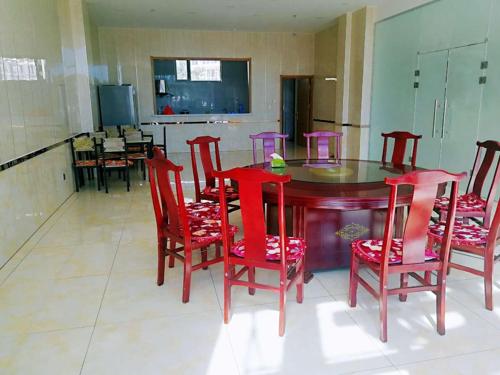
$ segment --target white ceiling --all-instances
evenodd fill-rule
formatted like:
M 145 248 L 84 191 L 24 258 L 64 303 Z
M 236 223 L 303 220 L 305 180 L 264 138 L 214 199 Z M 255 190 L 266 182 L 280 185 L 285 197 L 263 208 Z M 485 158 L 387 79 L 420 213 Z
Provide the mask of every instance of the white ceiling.
M 330 24 L 337 17 L 349 11 L 355 10 L 367 5 L 380 5 L 388 0 L 86 0 L 91 18 L 96 25 L 101 26 L 128 27 L 176 28 L 207 30 L 284 31 L 309 32 L 319 30 Z

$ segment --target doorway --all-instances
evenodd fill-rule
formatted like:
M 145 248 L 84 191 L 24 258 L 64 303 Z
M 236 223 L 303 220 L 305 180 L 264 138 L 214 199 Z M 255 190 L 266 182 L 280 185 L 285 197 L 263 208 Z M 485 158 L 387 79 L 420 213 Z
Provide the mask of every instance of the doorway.
M 280 120 L 281 126 L 281 133 L 289 135 L 287 141 L 302 146 L 306 146 L 306 140 L 303 133 L 312 131 L 312 76 L 281 76 L 281 116 Z

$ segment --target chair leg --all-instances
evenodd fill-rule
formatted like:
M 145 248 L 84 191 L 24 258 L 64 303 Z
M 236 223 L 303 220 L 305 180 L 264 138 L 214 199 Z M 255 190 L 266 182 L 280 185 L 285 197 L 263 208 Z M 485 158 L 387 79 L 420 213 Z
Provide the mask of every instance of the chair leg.
M 493 295 L 492 291 L 493 277 L 493 268 L 494 258 L 493 254 L 486 254 L 484 261 L 484 282 L 485 302 L 485 308 L 491 311 L 493 310 Z
M 97 186 L 98 191 L 100 191 L 101 187 L 101 179 L 99 167 L 97 167 L 96 170 Z
M 296 298 L 297 303 L 302 303 L 303 301 L 304 278 L 304 266 L 302 263 L 299 276 L 296 282 L 297 295 Z
M 163 285 L 164 281 L 165 267 L 165 246 L 166 240 L 161 238 L 158 242 L 158 262 L 157 281 L 157 285 L 159 286 Z
M 279 302 L 279 336 L 284 336 L 285 331 L 286 319 L 285 309 L 286 303 L 286 274 L 284 275 L 280 275 L 280 290 L 279 295 L 280 293 Z
M 176 245 L 174 241 L 170 240 L 169 245 L 169 250 L 170 254 L 169 259 L 169 268 L 173 268 L 175 264 L 175 256 L 173 255 L 175 251 L 175 245 Z
M 185 303 L 189 302 L 190 292 L 191 279 L 192 267 L 192 256 L 190 248 L 185 250 L 184 268 L 183 291 L 182 302 Z
M 74 173 L 75 183 L 76 192 L 79 192 L 80 185 L 79 182 L 78 170 L 77 168 L 73 168 Z
M 146 178 L 146 174 L 145 159 L 142 159 L 142 163 L 141 163 L 143 175 L 143 179 L 145 182 Z
M 108 174 L 107 176 L 105 169 L 103 174 L 104 176 L 104 183 L 106 195 L 108 192 Z
M 386 276 L 382 276 L 380 281 L 379 300 L 380 335 L 380 340 L 383 342 L 387 342 L 387 295 L 387 281 Z
M 125 171 L 126 175 L 127 192 L 131 191 L 130 190 L 130 179 L 129 168 L 127 167 Z
M 234 273 L 234 266 L 228 266 L 228 268 L 224 275 L 224 324 L 228 324 L 230 320 L 231 298 L 231 283 L 232 277 Z
M 432 275 L 431 271 L 425 271 L 424 275 L 424 279 L 427 284 L 431 284 L 432 282 L 431 275 Z
M 202 263 L 206 263 L 208 259 L 207 252 L 207 248 L 205 247 L 201 249 L 201 253 Z M 208 268 L 208 266 L 206 266 L 202 267 L 203 270 L 207 270 Z
M 408 273 L 403 273 L 401 274 L 400 275 L 400 287 L 402 288 L 406 288 L 408 285 Z M 401 302 L 405 302 L 407 299 L 407 293 L 400 293 L 399 295 L 399 299 Z
M 445 286 L 446 275 L 442 270 L 438 271 L 437 279 L 438 289 L 436 293 L 436 297 L 437 301 L 436 302 L 437 324 L 437 330 L 440 335 L 445 335 L 445 295 L 446 291 Z
M 358 279 L 359 261 L 357 257 L 353 254 L 352 253 L 351 262 L 350 276 L 349 291 L 349 306 L 352 307 L 356 307 L 357 303 L 357 297 Z
M 253 284 L 255 283 L 255 267 L 249 266 L 248 269 L 248 281 Z M 249 286 L 248 291 L 250 295 L 254 295 L 255 293 L 255 288 Z

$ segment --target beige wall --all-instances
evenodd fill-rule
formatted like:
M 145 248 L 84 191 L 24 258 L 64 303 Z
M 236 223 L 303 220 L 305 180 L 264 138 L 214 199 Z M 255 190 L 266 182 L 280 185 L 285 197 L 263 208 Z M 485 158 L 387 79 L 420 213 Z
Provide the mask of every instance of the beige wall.
M 110 83 L 131 83 L 137 88 L 140 121 L 145 122 L 153 121 L 192 120 L 231 120 L 239 123 L 230 125 L 190 126 L 167 126 L 168 148 L 173 152 L 187 150 L 184 140 L 194 135 L 217 133 L 224 134 L 221 144 L 223 150 L 240 149 L 251 149 L 251 144 L 245 134 L 266 131 L 279 131 L 280 103 L 280 75 L 312 75 L 314 71 L 314 34 L 307 33 L 237 32 L 125 28 L 105 28 L 99 27 L 99 35 L 101 63 L 108 66 L 108 78 Z M 166 117 L 154 115 L 153 100 L 153 85 L 150 56 L 179 57 L 203 57 L 240 58 L 244 57 L 252 59 L 252 77 L 251 81 L 252 113 L 247 115 L 190 115 Z M 238 129 L 242 129 L 244 136 L 240 136 Z
M 78 24 L 81 14 L 81 0 L 47 0 L 41 1 L 19 0 L 2 0 L 0 15 L 0 56 L 4 59 L 0 69 L 0 163 L 55 143 L 67 137 L 71 131 L 81 131 L 86 116 L 82 122 L 81 99 L 86 95 L 84 90 L 86 73 L 84 65 L 75 62 L 79 59 L 83 26 Z M 0 202 L 2 213 L 0 217 L 0 268 L 73 191 L 74 186 L 68 145 L 64 144 L 39 156 L 0 172 Z M 34 61 L 36 68 L 31 76 L 23 73 L 23 63 Z

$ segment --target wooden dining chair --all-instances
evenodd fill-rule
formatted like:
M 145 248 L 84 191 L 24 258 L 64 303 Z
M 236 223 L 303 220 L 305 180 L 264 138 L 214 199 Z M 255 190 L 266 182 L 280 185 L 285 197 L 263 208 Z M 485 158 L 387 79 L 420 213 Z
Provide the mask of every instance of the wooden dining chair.
M 495 215 L 489 228 L 473 224 L 465 224 L 460 221 L 456 221 L 453 230 L 451 243 L 450 260 L 448 267 L 471 273 L 475 275 L 483 277 L 484 282 L 485 304 L 486 309 L 493 310 L 493 290 L 492 292 L 494 264 L 500 256 L 495 256 L 495 248 L 500 242 L 500 201 L 496 207 Z M 458 251 L 479 256 L 483 258 L 483 270 L 460 264 L 453 262 L 452 252 Z M 430 247 L 436 243 L 441 244 L 444 238 L 444 223 L 436 223 L 429 227 L 429 233 Z
M 342 132 L 322 131 L 315 131 L 317 132 L 305 133 L 303 134 L 307 141 L 307 158 L 310 159 L 311 157 L 311 138 L 316 139 L 317 141 L 317 159 L 329 159 L 331 156 L 329 149 L 329 142 L 331 138 L 335 138 L 335 159 L 341 159 L 341 150 Z
M 380 341 L 387 342 L 387 296 L 399 294 L 400 301 L 405 301 L 408 293 L 424 291 L 433 291 L 436 295 L 437 319 L 437 329 L 440 335 L 445 335 L 445 302 L 446 272 L 448 265 L 451 237 L 454 223 L 459 180 L 460 181 L 466 174 L 452 174 L 439 170 L 411 172 L 398 177 L 385 179 L 385 183 L 390 186 L 389 205 L 387 212 L 383 239 L 355 240 L 352 244 L 352 251 L 349 294 L 349 305 L 355 308 L 357 301 L 357 288 L 359 283 L 374 297 L 379 301 L 380 321 Z M 439 185 L 452 181 L 448 218 L 444 228 L 443 240 L 439 254 L 427 246 L 428 239 L 427 235 L 428 225 L 433 209 L 434 200 L 437 194 Z M 409 185 L 413 187 L 413 196 L 403 233 L 402 238 L 393 238 L 395 222 L 396 204 L 398 200 L 398 186 Z M 378 278 L 378 287 L 373 287 L 358 273 L 360 264 L 364 264 L 375 273 Z M 400 274 L 400 287 L 388 289 L 388 277 L 392 274 Z M 412 276 L 421 285 L 408 287 L 408 276 Z M 436 284 L 431 284 L 430 271 L 437 271 L 437 279 Z M 425 271 L 424 278 L 415 272 Z
M 103 139 L 100 161 L 100 166 L 102 169 L 103 180 L 106 194 L 108 191 L 108 175 L 113 169 L 123 173 L 123 178 L 126 183 L 127 191 L 130 191 L 130 177 L 129 168 L 133 165 L 133 161 L 129 160 L 125 140 L 122 138 L 119 137 L 115 138 L 107 138 Z
M 263 140 L 263 152 L 264 162 L 271 162 L 271 157 L 270 155 L 276 152 L 276 141 L 277 139 L 281 140 L 281 144 L 283 151 L 282 159 L 286 159 L 286 144 L 285 140 L 288 138 L 288 134 L 282 134 L 275 132 L 263 132 L 253 135 L 248 135 L 252 139 L 253 155 L 253 163 L 256 164 L 257 162 L 257 149 L 256 140 Z
M 101 185 L 100 172 L 100 167 L 98 155 L 98 151 L 95 139 L 86 135 L 82 136 L 76 137 L 70 142 L 71 147 L 72 163 L 74 173 L 76 192 L 79 192 L 80 188 L 84 183 L 84 171 L 87 171 L 89 180 L 94 179 L 94 170 L 97 177 L 97 187 L 99 191 Z
M 165 265 L 165 258 L 169 255 L 169 267 L 173 267 L 176 258 L 184 262 L 182 302 L 188 303 L 190 295 L 191 275 L 194 270 L 205 269 L 210 265 L 223 261 L 220 251 L 216 251 L 213 259 L 208 259 L 207 247 L 221 243 L 222 235 L 220 221 L 211 219 L 201 219 L 189 217 L 185 206 L 180 174 L 183 168 L 164 158 L 155 157 L 146 161 L 148 166 L 151 194 L 157 226 L 158 254 L 157 286 L 164 284 Z M 192 256 L 195 250 L 201 250 L 201 263 L 193 264 Z M 234 226 L 228 226 L 227 231 L 227 236 L 232 239 L 238 228 Z M 175 194 L 172 188 L 171 181 L 175 183 Z
M 138 144 L 136 143 L 144 141 L 144 135 L 142 131 L 138 130 L 129 130 L 124 132 L 125 143 L 129 160 L 140 163 L 140 166 L 142 173 L 143 180 L 146 180 L 146 170 L 145 161 L 147 158 L 146 146 L 142 143 Z
M 381 134 L 384 139 L 383 148 L 382 159 L 382 163 L 386 164 L 387 149 L 388 143 L 388 139 L 390 138 L 394 139 L 394 144 L 393 151 L 391 159 L 391 163 L 395 165 L 400 165 L 404 164 L 404 160 L 407 142 L 411 139 L 413 140 L 413 146 L 411 160 L 411 165 L 415 167 L 417 158 L 418 140 L 422 138 L 422 135 L 417 135 L 404 131 L 396 131 L 389 133 L 383 133 Z
M 245 168 L 236 168 L 231 170 L 213 173 L 222 182 L 227 178 L 236 181 L 239 187 L 242 223 L 244 231 L 242 239 L 234 244 L 231 239 L 231 227 L 229 223 L 226 198 L 221 191 L 220 197 L 224 252 L 224 323 L 228 323 L 230 319 L 231 291 L 232 286 L 248 286 L 249 294 L 253 295 L 256 288 L 273 291 L 279 293 L 279 335 L 283 337 L 285 330 L 285 314 L 286 292 L 295 282 L 297 289 L 297 302 L 302 304 L 303 296 L 305 243 L 304 239 L 296 237 L 287 237 L 286 230 L 284 200 L 284 184 L 292 180 L 289 175 L 277 175 L 261 169 Z M 275 184 L 277 194 L 279 236 L 267 234 L 264 216 L 262 184 Z M 279 286 L 257 283 L 255 279 L 255 268 L 278 271 L 280 280 Z M 248 280 L 241 280 L 246 273 Z
M 477 142 L 477 152 L 465 194 L 458 196 L 456 216 L 463 219 L 467 225 L 469 218 L 482 218 L 484 227 L 489 228 L 491 216 L 498 186 L 500 182 L 500 141 L 488 140 L 483 142 Z M 436 198 L 435 208 L 440 216 L 440 221 L 445 220 L 447 212 L 447 197 Z M 491 177 L 491 183 L 486 195 L 483 195 L 483 189 L 492 167 L 495 163 L 496 158 L 496 166 Z
M 219 201 L 219 187 L 216 182 L 213 172 L 222 170 L 221 165 L 219 147 L 220 138 L 216 138 L 209 136 L 200 136 L 192 140 L 185 141 L 190 146 L 190 150 L 195 190 L 195 198 L 197 203 L 203 200 L 207 200 L 216 202 Z M 238 194 L 234 187 L 223 183 L 224 189 L 224 193 L 228 202 L 238 201 Z M 196 152 L 196 146 L 198 149 L 205 178 L 205 187 L 201 190 L 198 170 Z M 240 208 L 237 204 L 229 203 L 230 210 L 232 212 Z M 213 145 L 215 160 L 215 169 L 211 151 L 211 145 Z
M 186 210 L 188 217 L 196 219 L 207 219 L 220 220 L 220 206 L 218 203 L 209 201 L 198 202 L 185 199 L 184 201 Z M 152 152 L 154 159 L 159 160 L 166 160 L 164 149 L 158 146 L 154 146 Z

